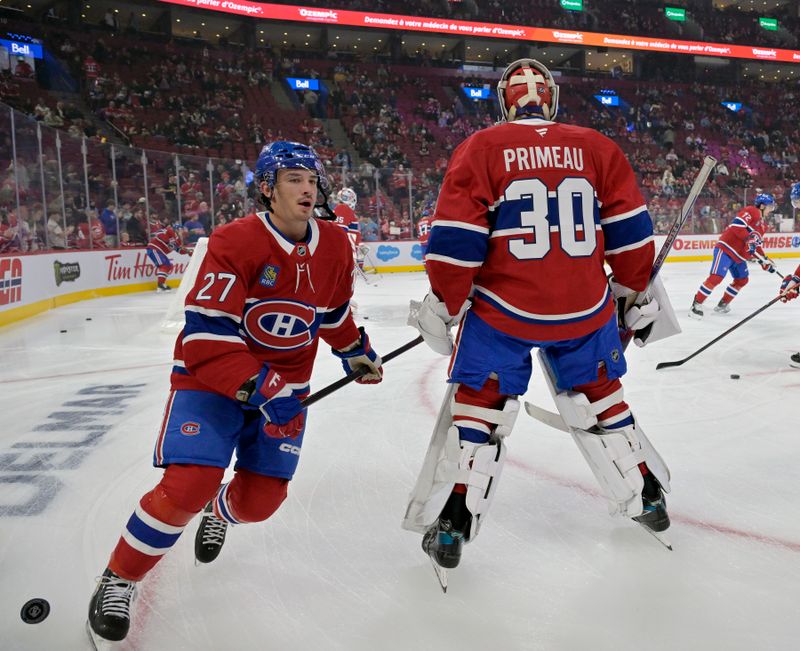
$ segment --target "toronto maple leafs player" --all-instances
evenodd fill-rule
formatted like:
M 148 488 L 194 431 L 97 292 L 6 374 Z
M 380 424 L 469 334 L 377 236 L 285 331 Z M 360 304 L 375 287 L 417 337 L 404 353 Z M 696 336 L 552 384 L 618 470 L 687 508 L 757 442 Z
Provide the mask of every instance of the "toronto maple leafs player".
M 296 469 L 304 437 L 306 412 L 300 400 L 309 393 L 309 381 L 320 337 L 331 346 L 347 372 L 367 367 L 359 383 L 381 382 L 382 364 L 363 329 L 356 327 L 349 307 L 352 292 L 353 256 L 348 236 L 334 223 L 313 218 L 315 206 L 324 200 L 329 181 L 314 149 L 296 142 L 276 141 L 264 147 L 255 166 L 255 177 L 266 211 L 252 214 L 214 231 L 195 283 L 186 300 L 186 324 L 176 341 L 170 391 L 155 447 L 154 464 L 165 470 L 159 483 L 142 497 L 128 521 L 89 604 L 89 635 L 108 640 L 123 640 L 130 626 L 132 597 L 139 583 L 178 539 L 191 519 L 204 511 L 195 541 L 196 560 L 211 563 L 221 551 L 228 525 L 267 520 L 287 496 L 287 486 Z M 220 484 L 235 451 L 237 459 L 233 480 Z

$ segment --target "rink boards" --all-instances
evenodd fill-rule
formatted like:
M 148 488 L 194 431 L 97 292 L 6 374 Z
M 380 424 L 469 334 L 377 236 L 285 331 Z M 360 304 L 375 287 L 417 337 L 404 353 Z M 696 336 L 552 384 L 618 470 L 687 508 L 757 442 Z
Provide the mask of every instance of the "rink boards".
M 92 251 L 64 251 L 26 255 L 0 257 L 0 327 L 18 321 L 55 307 L 78 301 L 117 294 L 155 290 L 155 268 L 143 248 L 130 249 L 107 249 Z M 370 248 L 365 260 L 365 267 L 375 269 L 378 273 L 422 271 L 422 245 L 415 241 L 393 241 L 389 242 L 364 242 Z M 718 235 L 684 235 L 677 238 L 666 262 L 692 262 L 710 260 Z M 800 257 L 800 232 L 767 234 L 764 239 L 764 249 L 775 259 Z M 173 254 L 172 259 L 175 264 L 169 284 L 176 286 L 188 265 L 189 256 Z M 656 236 L 656 249 L 662 246 L 665 236 Z

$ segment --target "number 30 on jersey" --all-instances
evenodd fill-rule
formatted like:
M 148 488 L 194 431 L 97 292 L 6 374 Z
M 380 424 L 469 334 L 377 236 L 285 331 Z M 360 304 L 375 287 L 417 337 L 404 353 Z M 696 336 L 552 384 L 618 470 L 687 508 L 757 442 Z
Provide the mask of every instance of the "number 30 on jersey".
M 520 179 L 512 181 L 507 187 L 504 196 L 504 201 L 527 200 L 531 203 L 531 210 L 521 210 L 520 215 L 521 228 L 517 231 L 522 235 L 533 235 L 534 241 L 525 241 L 529 238 L 514 238 L 509 240 L 509 252 L 520 260 L 542 259 L 551 250 L 550 230 L 558 231 L 560 247 L 570 257 L 590 257 L 596 249 L 597 242 L 594 219 L 595 199 L 594 188 L 586 178 L 570 177 L 563 180 L 557 187 L 555 192 L 556 204 L 556 225 L 551 226 L 550 205 L 548 201 L 548 189 L 540 179 Z M 582 238 L 578 238 L 579 231 L 583 234 Z

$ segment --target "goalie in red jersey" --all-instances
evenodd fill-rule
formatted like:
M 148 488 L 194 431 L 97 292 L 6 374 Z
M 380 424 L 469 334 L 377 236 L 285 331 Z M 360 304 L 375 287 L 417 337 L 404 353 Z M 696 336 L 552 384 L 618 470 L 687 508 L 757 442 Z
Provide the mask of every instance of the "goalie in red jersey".
M 204 510 L 195 539 L 195 559 L 205 563 L 215 560 L 223 545 L 228 525 L 267 520 L 281 505 L 297 466 L 305 432 L 306 411 L 300 400 L 309 394 L 309 382 L 320 337 L 329 345 L 347 373 L 363 367 L 367 372 L 356 382 L 375 383 L 382 381 L 382 364 L 363 328 L 356 327 L 351 312 L 353 257 L 348 239 L 334 223 L 313 218 L 315 207 L 325 205 L 328 183 L 323 166 L 313 149 L 301 143 L 278 141 L 264 147 L 255 166 L 255 182 L 267 211 L 255 213 L 215 230 L 185 306 L 186 322 L 176 341 L 169 396 L 155 446 L 154 465 L 165 470 L 159 483 L 139 500 L 114 550 L 89 605 L 89 631 L 94 638 L 122 640 L 130 626 L 130 605 L 137 584 L 173 546 L 191 519 Z M 235 451 L 237 460 L 232 481 L 220 483 Z
M 449 389 L 407 510 L 403 527 L 423 534 L 422 546 L 439 568 L 457 567 L 464 543 L 475 539 L 496 491 L 505 457 L 505 439 L 511 432 L 519 406 L 516 397 L 526 392 L 532 371 L 530 350 L 536 347 L 559 412 L 551 421 L 571 433 L 608 499 L 610 511 L 634 520 L 656 533 L 670 526 L 663 492 L 669 492 L 669 471 L 626 404 L 620 379 L 627 370 L 614 300 L 636 299 L 620 317 L 640 345 L 677 332 L 677 322 L 657 276 L 645 297 L 654 259 L 653 226 L 629 163 L 616 143 L 592 129 L 556 123 L 559 90 L 548 68 L 533 59 L 520 59 L 507 67 L 497 87 L 504 120 L 473 134 L 455 149 L 446 171 L 432 221 L 425 264 L 432 289 L 421 303 L 413 304 L 410 319 L 434 351 L 450 355 Z M 613 270 L 612 283 L 605 277 L 604 262 Z M 460 323 L 455 345 L 450 328 Z

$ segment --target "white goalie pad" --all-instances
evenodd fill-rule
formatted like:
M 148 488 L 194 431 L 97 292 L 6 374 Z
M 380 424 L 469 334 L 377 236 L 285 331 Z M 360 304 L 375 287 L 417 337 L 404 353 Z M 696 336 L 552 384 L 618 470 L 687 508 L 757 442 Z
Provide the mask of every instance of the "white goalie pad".
M 633 517 L 641 515 L 643 507 L 641 497 L 644 481 L 637 464 L 645 462 L 665 492 L 670 492 L 669 471 L 662 459 L 654 449 L 643 432 L 634 425 L 614 430 L 595 429 L 591 432 L 572 428 L 571 435 L 591 469 L 608 500 L 609 511 L 612 515 L 619 514 L 626 517 Z
M 609 502 L 609 512 L 627 517 L 634 517 L 642 513 L 641 493 L 643 488 L 643 477 L 637 465 L 644 461 L 665 492 L 670 492 L 670 471 L 643 431 L 636 424 L 612 430 L 602 428 L 597 425 L 597 415 L 623 398 L 621 390 L 595 403 L 590 403 L 585 394 L 572 391 L 558 391 L 545 352 L 539 349 L 538 356 L 549 388 L 559 411 L 558 415 L 531 405 L 525 406 L 530 415 L 552 426 L 569 432 L 591 469 Z
M 402 526 L 407 530 L 424 533 L 436 522 L 456 483 L 467 485 L 466 506 L 472 516 L 470 529 L 466 534 L 466 540 L 475 538 L 494 497 L 506 455 L 504 439 L 512 430 L 519 408 L 519 402 L 514 399 L 507 399 L 503 410 L 479 408 L 455 403 L 454 398 L 457 385 L 451 384 L 445 396 L 420 474 L 410 496 Z M 490 441 L 484 444 L 460 443 L 458 428 L 452 425 L 453 417 L 471 415 L 492 423 L 496 426 Z

